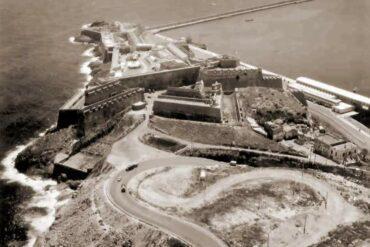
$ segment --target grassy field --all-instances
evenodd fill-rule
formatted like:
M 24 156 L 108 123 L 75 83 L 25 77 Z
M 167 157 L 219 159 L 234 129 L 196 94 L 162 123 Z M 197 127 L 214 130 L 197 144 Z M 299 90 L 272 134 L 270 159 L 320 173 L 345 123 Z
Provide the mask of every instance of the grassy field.
M 180 120 L 164 118 L 155 116 L 152 120 L 151 126 L 169 135 L 183 139 L 192 142 L 196 142 L 205 144 L 218 145 L 233 146 L 263 150 L 270 150 L 274 152 L 286 152 L 288 149 L 276 142 L 266 138 L 256 133 L 248 126 L 241 127 L 237 126 L 232 126 L 234 127 L 224 125 L 192 121 Z

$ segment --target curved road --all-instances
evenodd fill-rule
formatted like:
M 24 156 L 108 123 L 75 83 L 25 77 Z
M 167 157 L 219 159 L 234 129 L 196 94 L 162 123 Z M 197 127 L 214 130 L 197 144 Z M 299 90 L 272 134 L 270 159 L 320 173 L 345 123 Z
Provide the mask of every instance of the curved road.
M 255 169 L 251 171 L 235 174 L 222 178 L 199 193 L 192 197 L 184 198 L 174 195 L 166 194 L 166 192 L 153 190 L 146 196 L 142 199 L 153 205 L 159 199 L 158 207 L 163 207 L 168 208 L 180 206 L 186 210 L 200 207 L 205 201 L 210 202 L 215 201 L 222 192 L 238 184 L 248 182 L 248 184 L 252 183 L 261 184 L 267 182 L 283 180 L 293 181 L 302 184 L 304 184 L 318 192 L 322 198 L 327 197 L 327 208 L 320 207 L 311 212 L 307 208 L 307 224 L 306 235 L 300 235 L 295 238 L 291 238 L 302 229 L 294 227 L 287 235 L 285 230 L 289 228 L 295 224 L 293 216 L 292 221 L 288 219 L 276 228 L 270 232 L 271 247 L 276 246 L 309 246 L 319 241 L 321 237 L 325 235 L 339 224 L 353 222 L 362 215 L 360 211 L 353 206 L 347 203 L 342 196 L 327 183 L 307 174 L 302 177 L 300 171 L 278 168 L 264 168 L 260 169 Z M 306 213 L 297 211 L 297 215 Z
M 117 173 L 108 180 L 105 187 L 105 193 L 112 205 L 122 212 L 140 220 L 182 240 L 187 243 L 194 246 L 226 246 L 224 242 L 207 229 L 174 216 L 170 216 L 157 210 L 149 208 L 128 193 L 122 193 L 120 190 L 122 183 L 127 187 L 128 182 L 137 175 L 150 169 L 161 167 L 193 166 L 223 164 L 223 163 L 205 159 L 189 157 L 175 157 L 171 158 L 161 159 L 147 161 L 142 163 L 134 170 L 127 172 L 123 170 Z M 355 208 L 347 203 L 340 195 L 337 191 L 333 190 L 329 185 L 309 175 L 301 176 L 299 171 L 287 170 L 268 168 L 254 170 L 254 171 L 243 174 L 238 174 L 221 180 L 210 188 L 221 192 L 220 186 L 223 188 L 232 186 L 233 184 L 252 179 L 288 179 L 294 181 L 303 183 L 319 191 L 321 195 L 327 197 L 327 203 L 328 207 L 322 216 L 315 220 L 319 227 L 313 222 L 309 223 L 317 226 L 314 231 L 293 241 L 289 240 L 289 246 L 298 246 L 295 244 L 306 246 L 315 243 L 323 236 L 333 229 L 339 224 L 352 222 L 361 217 L 361 213 Z M 271 234 L 271 239 L 280 238 L 283 232 L 278 231 Z
M 124 170 L 117 173 L 108 180 L 105 185 L 105 194 L 112 205 L 120 211 L 129 215 L 162 231 L 174 236 L 193 246 L 227 246 L 224 242 L 207 229 L 195 224 L 176 217 L 167 215 L 163 213 L 148 208 L 141 204 L 132 196 L 127 192 L 123 194 L 120 190 L 122 184 L 127 185 L 131 178 L 146 170 L 158 167 L 167 166 L 191 165 L 195 166 L 204 165 L 204 166 L 218 164 L 219 162 L 200 158 L 180 157 L 173 158 L 153 160 L 140 163 L 137 169 L 127 172 Z M 120 183 L 116 180 L 120 178 Z

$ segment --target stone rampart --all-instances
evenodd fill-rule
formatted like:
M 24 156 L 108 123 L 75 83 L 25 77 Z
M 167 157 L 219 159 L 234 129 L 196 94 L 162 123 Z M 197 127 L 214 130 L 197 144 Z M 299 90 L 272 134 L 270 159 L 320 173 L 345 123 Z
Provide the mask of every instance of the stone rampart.
M 233 91 L 237 88 L 252 86 L 254 86 L 258 84 L 262 81 L 262 77 L 261 72 L 257 69 L 238 68 L 234 68 L 226 69 L 217 68 L 215 69 L 203 69 L 200 73 L 200 77 L 203 81 L 206 87 L 211 87 L 213 83 L 217 82 L 221 83 L 224 91 Z
M 165 117 L 183 119 L 201 121 L 211 122 L 215 122 L 220 123 L 221 121 L 221 113 L 220 108 L 212 107 L 206 104 L 200 103 L 189 104 L 184 102 L 173 100 L 159 100 L 154 101 L 153 110 L 153 114 Z
M 198 90 L 189 88 L 173 87 L 168 87 L 166 93 L 165 93 L 166 95 L 183 97 L 194 98 L 201 98 L 203 97 L 201 92 Z
M 127 89 L 127 88 L 140 87 L 147 89 L 151 89 L 158 90 L 165 89 L 169 86 L 180 86 L 194 84 L 198 77 L 199 71 L 199 67 L 195 66 L 196 67 L 191 67 L 176 69 L 168 71 L 151 72 L 149 73 L 132 76 L 124 77 L 110 81 L 103 85 L 93 88 L 86 90 L 85 95 L 85 105 L 89 105 L 94 103 L 105 99 L 123 91 Z
M 99 30 L 95 30 L 91 28 L 88 28 L 81 30 L 81 35 L 84 35 L 89 37 L 93 40 L 99 42 L 101 41 L 101 32 Z
M 98 102 L 84 107 L 83 111 L 84 119 L 84 123 L 83 127 L 85 131 L 92 130 L 108 120 L 118 113 L 123 111 L 127 111 L 131 109 L 133 103 L 140 101 L 144 101 L 144 89 L 140 88 L 133 88 L 126 91 L 103 100 Z
M 163 95 L 158 95 L 158 98 L 161 99 L 168 99 L 181 100 L 197 102 L 210 103 L 210 99 L 206 98 L 197 98 L 183 97 L 170 95 L 162 94 Z
M 57 127 L 59 129 L 66 128 L 71 125 L 79 125 L 83 123 L 83 121 L 84 117 L 82 111 L 79 109 L 60 109 L 58 114 Z
M 213 83 L 218 82 L 222 84 L 223 90 L 227 92 L 233 91 L 237 88 L 241 88 L 245 87 L 256 86 L 276 88 L 282 88 L 282 79 L 277 76 L 270 76 L 262 75 L 261 69 L 237 68 L 229 68 L 225 69 L 219 68 L 212 68 L 214 69 L 205 68 L 200 71 L 200 77 L 203 81 L 205 86 L 211 87 Z
M 283 83 L 282 78 L 278 76 L 268 75 L 263 75 L 262 81 L 259 86 L 274 88 L 278 88 L 282 89 L 283 87 Z

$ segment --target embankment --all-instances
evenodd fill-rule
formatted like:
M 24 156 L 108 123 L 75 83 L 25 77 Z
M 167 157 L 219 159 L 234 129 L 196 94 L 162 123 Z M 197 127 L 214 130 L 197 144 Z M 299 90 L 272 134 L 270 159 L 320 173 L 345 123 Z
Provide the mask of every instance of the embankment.
M 240 164 L 247 164 L 254 167 L 284 167 L 304 169 L 308 169 L 319 170 L 323 172 L 330 173 L 342 176 L 357 183 L 361 184 L 368 188 L 370 187 L 370 173 L 356 168 L 340 166 L 335 166 L 318 163 L 304 161 L 300 158 L 288 157 L 279 157 L 272 155 L 261 154 L 240 150 L 232 150 L 212 148 L 189 148 L 182 150 L 179 154 L 181 155 L 206 158 L 226 162 L 233 160 Z

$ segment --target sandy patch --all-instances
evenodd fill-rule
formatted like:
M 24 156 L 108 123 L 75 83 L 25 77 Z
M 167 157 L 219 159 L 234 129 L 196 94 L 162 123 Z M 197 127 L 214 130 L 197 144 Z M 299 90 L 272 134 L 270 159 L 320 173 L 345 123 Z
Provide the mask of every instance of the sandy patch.
M 221 215 L 217 215 L 211 219 L 210 223 L 211 227 L 216 229 L 218 230 L 222 230 L 226 228 L 226 230 L 230 229 L 234 226 L 252 222 L 259 217 L 258 215 L 251 211 L 250 210 L 237 208 L 231 211 Z

